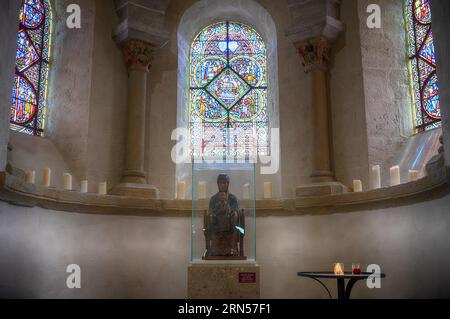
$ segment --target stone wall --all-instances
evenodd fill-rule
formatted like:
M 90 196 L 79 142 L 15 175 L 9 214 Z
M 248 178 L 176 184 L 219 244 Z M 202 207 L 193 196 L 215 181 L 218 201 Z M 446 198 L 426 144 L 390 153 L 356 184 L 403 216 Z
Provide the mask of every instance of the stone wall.
M 329 85 L 331 120 L 334 150 L 333 155 L 337 179 L 350 187 L 352 179 L 361 179 L 366 189 L 369 185 L 369 167 L 380 163 L 383 167 L 383 184 L 387 184 L 389 167 L 394 164 L 412 132 L 412 124 L 403 15 L 401 1 L 377 0 L 382 9 L 382 29 L 368 29 L 366 25 L 366 6 L 373 1 L 344 0 L 342 4 L 341 19 L 347 26 L 347 31 L 338 41 L 334 48 Z M 50 74 L 49 103 L 46 135 L 63 161 L 54 164 L 54 171 L 71 170 L 76 182 L 85 178 L 91 179 L 91 191 L 96 191 L 96 182 L 107 180 L 111 187 L 118 182 L 122 173 L 126 130 L 125 117 L 126 113 L 127 75 L 120 51 L 110 35 L 117 21 L 112 1 L 83 1 L 79 3 L 82 9 L 82 29 L 69 30 L 65 25 L 67 0 L 55 3 L 52 69 Z M 308 182 L 311 171 L 311 142 L 312 138 L 310 98 L 305 74 L 295 47 L 286 39 L 285 32 L 291 21 L 286 2 L 259 0 L 256 4 L 267 11 L 273 21 L 276 32 L 279 102 L 277 111 L 281 136 L 281 170 L 274 186 L 276 197 L 293 198 L 295 187 Z M 178 81 L 178 29 L 184 13 L 198 1 L 172 0 L 167 10 L 166 21 L 170 36 L 167 45 L 157 52 L 148 79 L 145 164 L 150 183 L 160 188 L 162 198 L 174 198 L 177 169 L 170 156 L 174 143 L 170 138 L 173 129 L 177 127 Z M 24 158 L 15 165 L 39 169 L 47 165 L 32 158 Z M 24 147 L 35 142 L 32 137 L 17 142 Z M 0 135 L 6 143 L 8 131 Z M 262 193 L 262 178 L 257 192 Z M 17 143 L 13 135 L 10 142 Z
M 42 185 L 43 179 L 43 170 L 48 167 L 51 168 L 51 186 L 61 189 L 63 188 L 63 174 L 72 171 L 59 150 L 51 140 L 47 138 L 32 137 L 15 131 L 10 131 L 10 138 L 13 149 L 10 153 L 9 159 L 13 166 L 24 171 L 35 171 L 36 175 L 36 185 Z M 75 188 L 79 187 L 78 180 L 74 179 L 73 184 Z
M 91 91 L 89 103 L 89 112 L 87 150 L 87 173 L 83 178 L 88 178 L 90 182 L 90 191 L 96 192 L 98 183 L 107 181 L 110 188 L 119 183 L 124 168 L 125 142 L 127 127 L 127 75 L 127 70 L 121 50 L 112 39 L 111 35 L 113 27 L 118 24 L 113 1 L 95 0 L 96 12 L 94 30 Z
M 446 165 L 450 167 L 450 61 L 449 56 L 450 48 L 450 44 L 448 40 L 450 32 L 450 21 L 448 18 L 450 14 L 450 3 L 447 1 L 433 0 L 432 2 L 433 35 L 435 39 L 435 47 L 438 66 L 437 71 L 439 82 L 440 95 L 443 125 L 444 146 L 445 150 Z
M 82 11 L 81 29 L 69 29 L 66 25 L 67 14 L 66 7 L 73 2 L 69 0 L 62 1 L 56 1 L 53 7 L 53 30 L 51 60 L 48 94 L 48 114 L 45 135 L 54 144 L 68 164 L 75 181 L 82 179 L 86 174 L 88 165 L 87 160 L 88 125 L 89 123 L 92 68 L 92 55 L 94 36 L 95 6 L 92 0 L 83 0 L 78 2 Z
M 187 271 L 190 253 L 190 217 L 117 216 L 76 214 L 35 208 L 23 208 L 0 202 L 0 297 L 59 298 L 187 298 Z M 328 298 L 322 287 L 312 280 L 297 277 L 297 271 L 330 271 L 334 262 L 343 262 L 348 270 L 353 262 L 360 262 L 363 268 L 372 263 L 380 265 L 387 278 L 383 279 L 381 289 L 369 290 L 363 282 L 355 285 L 352 298 L 450 298 L 450 256 L 448 252 L 450 217 L 448 210 L 450 199 L 448 195 L 443 198 L 418 204 L 360 212 L 348 212 L 328 215 L 282 216 L 257 217 L 257 261 L 261 268 L 261 298 Z M 73 263 L 81 265 L 82 289 L 69 290 L 66 286 L 66 266 Z M 335 282 L 326 282 L 335 296 Z
M 398 164 L 394 162 L 394 158 L 399 151 L 402 145 L 413 133 L 412 104 L 408 66 L 408 58 L 406 48 L 406 31 L 402 1 L 380 0 L 375 1 L 369 0 L 358 1 L 358 14 L 360 21 L 360 27 L 363 77 L 365 100 L 366 119 L 369 166 L 382 165 L 382 184 L 388 183 L 389 177 L 389 167 Z M 369 4 L 378 4 L 381 9 L 382 21 L 380 29 L 368 29 L 367 24 L 367 19 L 369 15 L 366 11 Z
M 305 73 L 297 50 L 284 34 L 291 24 L 287 1 L 277 1 L 265 0 L 259 2 L 269 13 L 273 19 L 277 30 L 278 60 L 279 115 L 280 135 L 280 161 L 282 193 L 282 198 L 291 198 L 295 196 L 295 188 L 302 184 L 308 183 L 312 168 L 312 131 L 310 125 L 312 121 L 312 114 L 307 77 Z
M 362 69 L 361 50 L 357 1 L 342 1 L 341 12 L 341 20 L 346 26 L 346 31 L 333 46 L 332 63 L 330 70 L 330 80 L 329 84 L 331 121 L 332 127 L 332 135 L 334 150 L 334 168 L 337 180 L 348 186 L 352 186 L 352 180 L 362 180 L 364 190 L 370 188 L 369 179 L 368 150 L 365 97 Z
M 7 146 L 9 139 L 9 130 L 10 108 L 12 89 L 14 82 L 15 49 L 17 45 L 18 17 L 18 2 L 14 0 L 3 0 L 0 5 L 0 22 L 1 20 L 0 37 L 2 40 L 2 44 L 0 47 L 0 127 L 0 171 L 3 171 L 6 165 L 7 155 Z
M 109 186 L 114 185 L 119 181 L 123 170 L 124 148 L 126 129 L 126 115 L 127 73 L 121 52 L 112 39 L 111 33 L 117 18 L 114 11 L 114 3 L 103 1 L 81 1 L 82 22 L 81 29 L 69 29 L 66 25 L 66 8 L 70 1 L 58 1 L 53 7 L 53 25 L 51 69 L 49 80 L 48 113 L 46 124 L 45 138 L 38 141 L 33 137 L 16 134 L 11 135 L 13 165 L 24 170 L 36 170 L 39 183 L 40 170 L 45 167 L 51 167 L 53 172 L 53 185 L 59 187 L 62 172 L 70 172 L 74 177 L 74 187 L 78 187 L 79 180 L 90 179 L 89 189 L 93 192 L 97 191 L 97 182 L 108 181 Z

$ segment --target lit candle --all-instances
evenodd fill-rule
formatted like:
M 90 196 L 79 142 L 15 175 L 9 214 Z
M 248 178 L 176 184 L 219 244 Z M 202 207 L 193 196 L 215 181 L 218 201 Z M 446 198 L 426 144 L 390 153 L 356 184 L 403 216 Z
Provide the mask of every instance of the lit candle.
M 64 173 L 63 176 L 63 182 L 64 190 L 72 191 L 72 176 L 68 173 Z
M 25 181 L 28 183 L 35 184 L 35 171 L 27 171 L 25 174 Z
M 395 186 L 400 185 L 401 181 L 400 180 L 400 168 L 399 166 L 395 166 L 391 168 L 390 169 L 390 184 L 391 186 Z
M 419 180 L 418 179 L 418 175 L 420 173 L 416 170 L 409 170 L 409 180 L 410 182 L 415 181 Z
M 43 172 L 43 186 L 47 188 L 49 188 L 51 184 L 51 169 L 49 168 L 45 168 Z
M 272 190 L 273 190 L 272 186 L 272 182 L 265 182 L 264 185 L 264 199 L 271 199 L 273 197 L 273 193 Z
M 362 183 L 361 180 L 353 180 L 353 191 L 356 192 L 361 192 L 363 191 L 362 187 Z
M 250 184 L 244 184 L 243 187 L 243 199 L 250 199 Z
M 198 184 L 198 199 L 206 199 L 206 182 L 202 181 L 201 180 Z
M 376 165 L 372 167 L 372 187 L 373 189 L 377 189 L 381 188 L 381 172 L 380 165 Z
M 335 275 L 342 276 L 344 275 L 344 264 L 342 263 L 335 263 L 334 270 Z
M 179 181 L 177 185 L 177 199 L 181 200 L 185 200 L 186 196 L 186 183 L 183 181 Z
M 101 182 L 100 184 L 99 182 L 98 189 L 98 194 L 103 196 L 106 195 L 107 195 L 107 182 Z
M 81 180 L 81 191 L 79 192 L 84 193 L 88 193 L 88 182 L 87 180 L 83 180 L 82 182 Z

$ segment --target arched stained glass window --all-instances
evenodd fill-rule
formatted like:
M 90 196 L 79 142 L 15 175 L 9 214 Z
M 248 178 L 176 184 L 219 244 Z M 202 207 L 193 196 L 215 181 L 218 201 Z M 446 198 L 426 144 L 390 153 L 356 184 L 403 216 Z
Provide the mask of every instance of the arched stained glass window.
M 43 132 L 46 103 L 47 79 L 48 79 L 50 46 L 51 24 L 51 9 L 48 0 L 22 0 L 21 4 L 19 18 L 19 26 L 16 56 L 16 66 L 15 81 L 12 94 L 12 99 L 10 119 L 10 128 L 14 130 L 31 135 L 41 136 Z
M 267 57 L 265 43 L 259 34 L 250 27 L 241 23 L 226 21 L 222 21 L 208 26 L 198 34 L 192 43 L 190 60 L 190 125 L 192 154 L 194 158 L 220 158 L 224 157 L 239 158 L 248 158 L 258 155 L 269 155 L 269 130 L 267 104 Z
M 410 67 L 411 71 L 415 118 L 416 122 L 416 127 L 418 131 L 425 131 L 440 126 L 441 117 L 438 80 L 436 72 L 436 60 L 431 22 L 431 9 L 429 0 L 406 0 L 405 5 L 406 20 L 408 40 L 408 51 L 410 59 Z

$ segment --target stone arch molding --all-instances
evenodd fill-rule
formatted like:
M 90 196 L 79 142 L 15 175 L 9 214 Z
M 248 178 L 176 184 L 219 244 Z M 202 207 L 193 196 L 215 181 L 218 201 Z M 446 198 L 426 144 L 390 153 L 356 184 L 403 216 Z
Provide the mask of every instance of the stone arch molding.
M 269 128 L 279 128 L 279 114 L 278 65 L 277 42 L 277 31 L 276 26 L 272 17 L 266 9 L 256 2 L 252 0 L 231 0 L 227 1 L 217 0 L 202 0 L 196 2 L 184 12 L 179 24 L 177 32 L 178 52 L 178 77 L 177 126 L 180 128 L 187 128 L 189 119 L 188 105 L 189 101 L 189 74 L 190 52 L 191 44 L 195 37 L 202 29 L 215 22 L 225 20 L 230 20 L 240 22 L 248 25 L 254 28 L 263 38 L 267 46 L 268 80 L 269 87 L 268 92 L 268 104 Z M 177 165 L 176 180 L 190 180 L 191 169 L 185 165 Z M 272 180 L 275 189 L 281 190 L 281 182 L 280 172 L 266 179 Z

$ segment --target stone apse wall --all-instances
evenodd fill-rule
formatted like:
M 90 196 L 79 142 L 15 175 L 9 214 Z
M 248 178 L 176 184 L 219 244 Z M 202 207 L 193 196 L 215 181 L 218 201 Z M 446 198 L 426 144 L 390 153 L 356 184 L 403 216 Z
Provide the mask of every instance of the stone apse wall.
M 58 163 L 51 163 L 56 174 L 69 169 L 75 177 L 75 186 L 80 180 L 89 179 L 91 191 L 95 191 L 97 183 L 106 180 L 111 188 L 119 182 L 124 166 L 126 130 L 127 71 L 120 50 L 113 40 L 111 34 L 117 20 L 113 1 L 80 2 L 83 12 L 82 29 L 69 31 L 64 25 L 64 2 L 59 2 L 54 8 L 59 22 L 54 24 L 53 45 L 53 67 L 50 75 L 49 110 L 46 134 L 50 144 L 54 145 L 53 156 L 64 160 Z M 411 122 L 410 111 L 404 111 L 405 105 L 409 105 L 405 80 L 406 65 L 402 44 L 404 40 L 401 7 L 388 1 L 379 1 L 385 13 L 382 30 L 368 31 L 364 24 L 367 15 L 356 0 L 342 1 L 341 19 L 346 26 L 346 32 L 339 37 L 333 49 L 328 88 L 333 146 L 332 153 L 334 168 L 338 180 L 350 187 L 352 179 L 361 179 L 365 187 L 369 186 L 369 166 L 382 163 L 385 177 L 394 157 L 411 134 L 411 129 L 403 129 Z M 280 183 L 275 192 L 276 197 L 291 198 L 295 193 L 295 187 L 308 182 L 312 164 L 312 147 L 311 108 L 307 77 L 296 49 L 284 34 L 290 23 L 288 6 L 262 0 L 257 2 L 274 20 L 277 35 L 278 91 L 277 120 L 281 135 Z M 148 80 L 145 138 L 145 167 L 150 183 L 160 188 L 162 198 L 174 198 L 176 182 L 176 166 L 171 160 L 171 151 L 175 142 L 171 141 L 172 130 L 177 126 L 177 104 L 179 91 L 177 87 L 178 51 L 177 39 L 178 27 L 183 15 L 196 1 L 176 1 L 169 2 L 166 12 L 166 22 L 169 35 L 168 43 L 155 54 Z M 40 169 L 50 164 L 38 159 L 47 157 L 36 154 L 37 159 L 22 155 L 26 150 L 26 145 L 35 144 L 35 138 L 23 137 L 18 141 L 14 134 L 10 141 L 24 149 L 13 150 L 13 165 L 23 169 Z
M 88 215 L 38 209 L 21 208 L 0 202 L 0 297 L 60 298 L 187 298 L 187 270 L 190 253 L 190 218 L 176 217 L 155 217 Z M 322 287 L 313 281 L 297 277 L 297 271 L 324 271 L 332 269 L 333 262 L 342 261 L 347 268 L 355 261 L 364 265 L 375 263 L 380 265 L 387 276 L 380 290 L 370 290 L 362 283 L 357 284 L 352 294 L 353 298 L 440 298 L 450 296 L 450 257 L 448 250 L 450 219 L 448 212 L 450 195 L 442 199 L 401 207 L 358 212 L 323 215 L 257 217 L 257 261 L 261 268 L 261 298 L 328 298 Z M 73 263 L 79 264 L 82 272 L 82 288 L 78 290 L 66 289 L 66 267 Z M 335 283 L 328 282 L 331 292 L 335 293 Z

